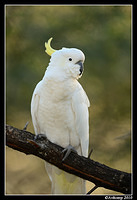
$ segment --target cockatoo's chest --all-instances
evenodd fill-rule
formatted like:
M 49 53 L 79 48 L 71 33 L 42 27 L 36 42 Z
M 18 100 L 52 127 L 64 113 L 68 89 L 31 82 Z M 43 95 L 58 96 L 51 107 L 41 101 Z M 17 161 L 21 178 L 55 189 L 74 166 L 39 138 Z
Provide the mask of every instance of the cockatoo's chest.
M 38 112 L 38 122 L 41 130 L 42 131 L 40 132 L 45 134 L 46 131 L 46 135 L 50 141 L 54 142 L 65 147 L 69 144 L 74 145 L 72 146 L 77 146 L 79 143 L 78 135 L 77 135 L 75 127 L 76 127 L 75 122 L 75 116 L 72 107 L 72 98 L 75 87 L 71 85 L 66 85 L 66 83 L 62 83 L 62 84 L 55 82 L 48 82 L 43 84 L 43 85 L 39 91 L 40 92 L 40 96 Z

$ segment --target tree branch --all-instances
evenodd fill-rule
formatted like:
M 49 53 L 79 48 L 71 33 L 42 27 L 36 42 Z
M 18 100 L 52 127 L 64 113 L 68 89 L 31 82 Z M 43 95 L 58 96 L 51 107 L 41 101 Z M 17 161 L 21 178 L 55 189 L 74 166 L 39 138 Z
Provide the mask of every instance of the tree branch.
M 35 140 L 35 135 L 25 130 L 21 130 L 13 127 L 9 125 L 6 125 L 6 145 L 9 147 L 24 153 L 27 154 L 31 154 L 41 158 L 42 159 L 50 163 L 67 172 L 75 175 L 94 183 L 97 187 L 103 187 L 112 190 L 120 192 L 124 194 L 130 194 L 131 192 L 131 174 L 118 170 L 109 167 L 105 165 L 87 158 L 80 156 L 76 153 L 72 152 L 66 159 L 63 163 L 62 160 L 63 156 L 62 152 L 63 148 L 51 142 L 46 138 L 42 136 L 36 139 Z

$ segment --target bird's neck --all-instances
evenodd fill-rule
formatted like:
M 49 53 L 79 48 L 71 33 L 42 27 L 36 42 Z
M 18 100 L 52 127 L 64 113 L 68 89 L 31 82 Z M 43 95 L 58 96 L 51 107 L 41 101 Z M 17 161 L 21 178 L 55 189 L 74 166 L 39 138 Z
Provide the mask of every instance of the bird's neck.
M 57 75 L 55 77 L 52 73 L 51 76 L 49 73 L 47 76 L 46 72 L 42 80 L 42 81 L 44 85 L 44 87 L 49 94 L 52 93 L 52 96 L 55 97 L 56 100 L 62 98 L 66 99 L 71 98 L 74 91 L 76 90 L 77 86 L 80 83 L 75 79 L 70 78 L 72 79 L 70 79 L 62 77 Z
M 69 74 L 65 72 L 67 71 L 63 71 L 60 67 L 56 66 L 56 68 L 52 66 L 49 65 L 46 70 L 43 78 L 45 80 L 50 80 L 55 81 L 61 83 L 61 82 L 65 82 L 69 83 L 70 81 L 70 83 L 75 82 L 77 82 L 77 79 L 76 79 Z

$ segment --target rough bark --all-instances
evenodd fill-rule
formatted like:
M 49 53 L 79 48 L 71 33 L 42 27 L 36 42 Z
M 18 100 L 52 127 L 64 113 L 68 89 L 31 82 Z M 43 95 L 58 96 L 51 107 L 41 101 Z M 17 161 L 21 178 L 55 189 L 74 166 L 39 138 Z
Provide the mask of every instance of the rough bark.
M 13 127 L 9 125 L 6 125 L 6 145 L 9 147 L 24 153 L 27 154 L 31 154 L 41 158 L 42 159 L 50 163 L 67 172 L 75 175 L 94 183 L 96 186 L 101 187 L 120 192 L 124 194 L 131 194 L 131 174 L 115 169 L 109 167 L 105 165 L 85 157 L 81 156 L 80 157 L 77 153 L 73 152 L 68 156 L 64 162 L 62 162 L 63 154 L 62 152 L 64 148 L 55 144 L 51 142 L 45 137 L 42 136 L 36 139 L 35 140 L 35 135 L 27 131 L 21 130 Z

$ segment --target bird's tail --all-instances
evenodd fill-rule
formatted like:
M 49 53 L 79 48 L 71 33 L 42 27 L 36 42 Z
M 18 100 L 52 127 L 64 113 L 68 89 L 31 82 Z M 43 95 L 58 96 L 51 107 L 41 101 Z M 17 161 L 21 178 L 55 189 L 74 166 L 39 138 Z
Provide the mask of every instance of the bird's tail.
M 46 168 L 52 183 L 52 194 L 85 194 L 86 192 L 86 181 L 76 176 L 63 171 L 56 167 L 52 165 L 48 164 L 46 164 Z

